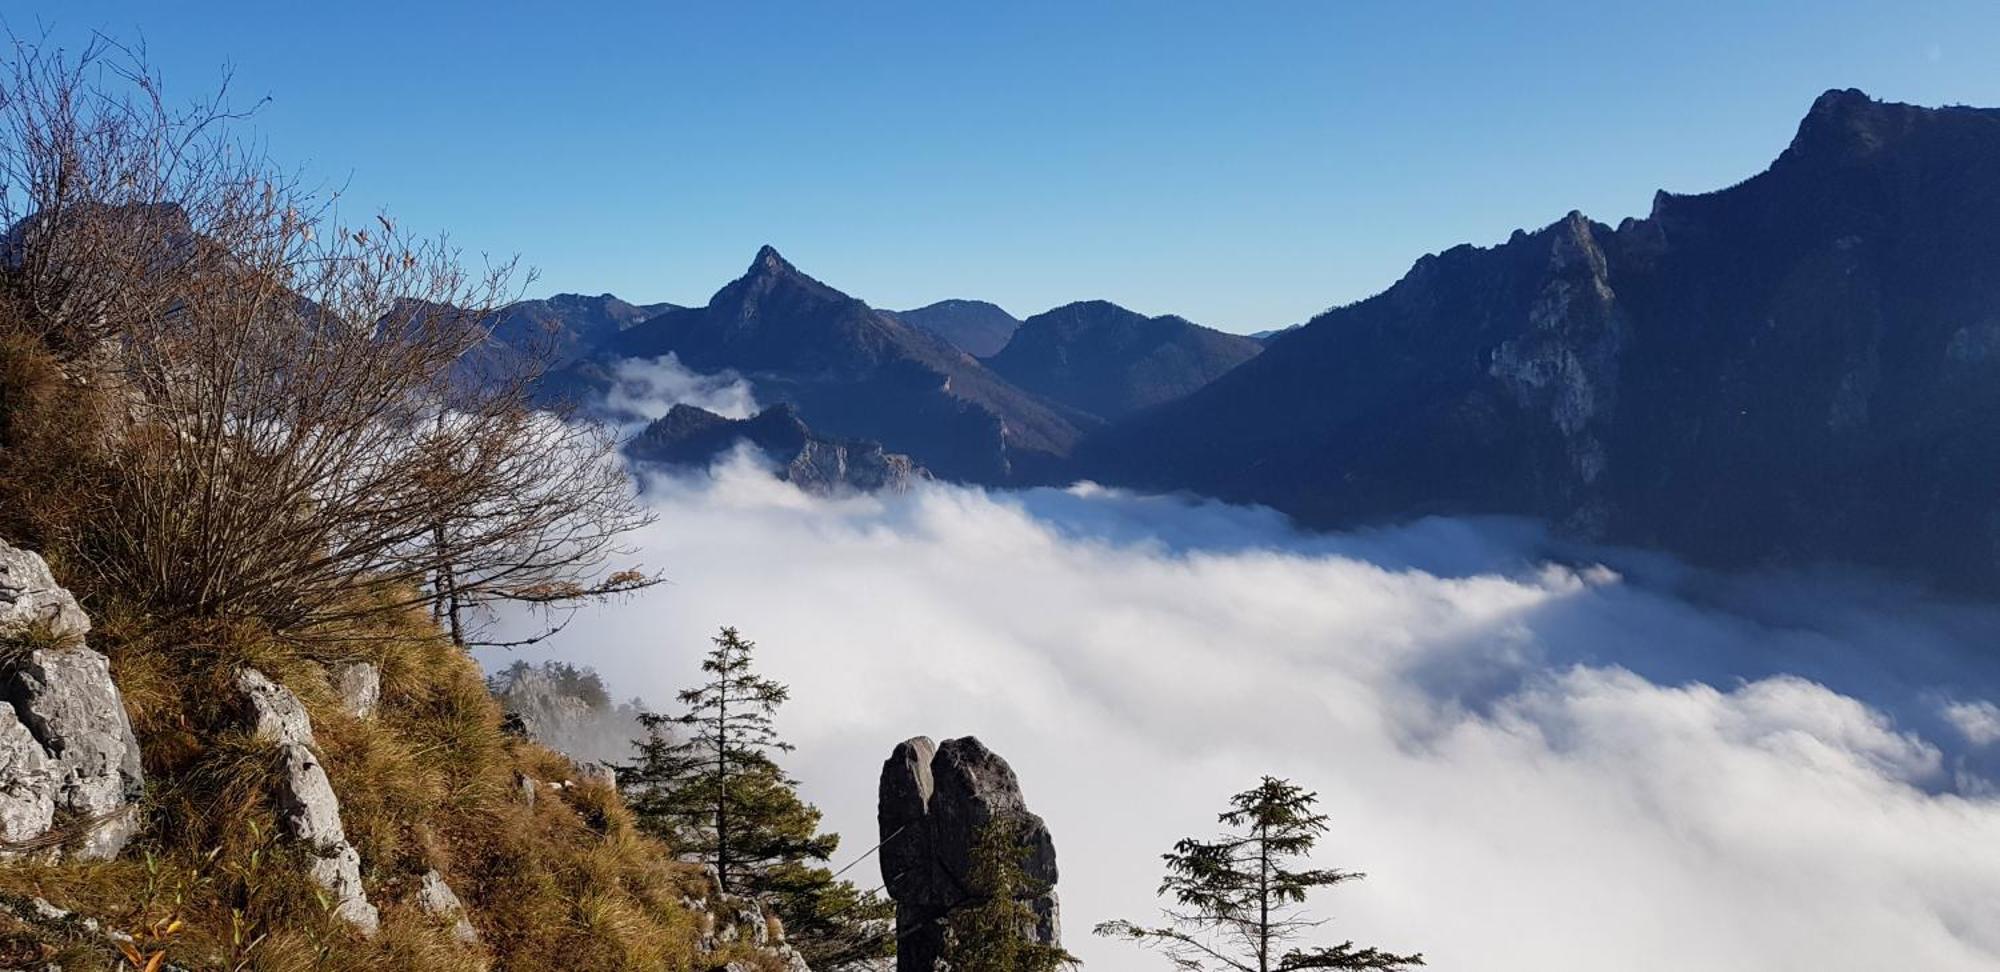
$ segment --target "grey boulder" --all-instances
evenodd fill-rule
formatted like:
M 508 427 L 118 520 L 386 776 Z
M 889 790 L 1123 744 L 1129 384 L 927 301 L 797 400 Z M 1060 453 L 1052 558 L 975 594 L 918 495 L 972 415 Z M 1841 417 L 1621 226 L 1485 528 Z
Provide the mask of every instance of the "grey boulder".
M 480 940 L 478 932 L 467 917 L 462 903 L 439 872 L 433 869 L 426 872 L 421 879 L 417 895 L 417 903 L 424 912 L 434 918 L 451 924 L 454 937 L 463 944 L 477 944 Z
M 0 634 L 43 625 L 49 633 L 61 639 L 80 640 L 90 631 L 90 621 L 71 593 L 57 584 L 46 562 L 37 553 L 17 548 L 0 539 Z
M 134 806 L 144 791 L 139 747 L 120 693 L 110 675 L 108 659 L 96 651 L 80 646 L 34 650 L 8 673 L 6 692 L 16 714 L 52 759 L 58 781 L 57 808 L 73 814 L 86 825 L 74 855 L 85 860 L 113 858 L 138 829 L 139 821 Z
M 17 845 L 44 834 L 52 825 L 57 786 L 55 767 L 32 734 L 18 719 L 10 707 L 0 705 L 0 840 Z M 0 855 L 11 856 L 12 851 L 0 851 Z

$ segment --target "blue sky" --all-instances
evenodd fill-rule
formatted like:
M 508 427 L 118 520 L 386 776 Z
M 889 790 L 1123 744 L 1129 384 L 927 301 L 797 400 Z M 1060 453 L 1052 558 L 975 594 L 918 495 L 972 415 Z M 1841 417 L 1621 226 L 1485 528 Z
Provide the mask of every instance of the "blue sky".
M 389 210 L 407 225 L 448 230 L 469 250 L 516 254 L 541 272 L 532 292 L 610 291 L 633 300 L 703 301 L 769 241 L 805 270 L 880 307 L 905 308 L 952 296 L 990 299 L 1023 316 L 1070 300 L 1100 298 L 1238 331 L 1283 325 L 1385 288 L 1419 255 L 1461 242 L 1489 243 L 1579 209 L 1604 222 L 1646 213 L 1653 190 L 1717 189 L 1759 171 L 1785 144 L 1813 97 L 1826 88 L 1854 86 L 1895 101 L 2000 105 L 2000 2 L 1372 3 L 627 3 L 185 3 L 72 1 L 7 5 L 8 26 L 73 42 L 93 30 L 145 42 L 172 89 L 194 95 L 232 66 L 239 96 L 271 96 L 254 123 L 274 154 L 346 189 L 350 207 Z

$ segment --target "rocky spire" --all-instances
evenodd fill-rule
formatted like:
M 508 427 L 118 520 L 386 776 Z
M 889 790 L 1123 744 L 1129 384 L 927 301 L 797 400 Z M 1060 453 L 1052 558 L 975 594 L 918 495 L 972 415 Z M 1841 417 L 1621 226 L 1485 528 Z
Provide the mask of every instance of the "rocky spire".
M 879 789 L 878 822 L 883 842 L 880 857 L 885 886 L 897 906 L 898 972 L 935 972 L 944 948 L 944 918 L 973 899 L 968 889 L 972 850 L 979 833 L 996 818 L 1010 818 L 1023 848 L 1025 877 L 1032 886 L 1043 890 L 1028 901 L 1038 918 L 1032 937 L 1039 943 L 1060 946 L 1059 908 L 1054 888 L 1058 875 L 1052 838 L 1043 819 L 1028 810 L 1017 778 L 1008 763 L 971 736 L 936 744 L 924 736 L 899 744 L 883 766 Z

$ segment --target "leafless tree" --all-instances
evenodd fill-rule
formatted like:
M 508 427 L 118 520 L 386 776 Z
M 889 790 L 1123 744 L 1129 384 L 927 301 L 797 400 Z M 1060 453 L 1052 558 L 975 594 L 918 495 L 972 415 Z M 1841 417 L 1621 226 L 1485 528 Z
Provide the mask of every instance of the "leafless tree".
M 429 603 L 462 644 L 470 640 L 464 612 L 507 599 L 552 606 L 646 586 L 654 577 L 631 569 L 610 571 L 622 534 L 647 522 L 604 426 L 534 407 L 533 386 L 548 358 L 545 349 L 496 345 L 489 327 L 519 278 L 511 259 L 470 271 L 446 239 L 413 236 L 384 215 L 342 220 L 337 194 L 307 190 L 235 134 L 239 117 L 223 96 L 172 109 L 140 53 L 101 42 L 73 55 L 18 38 L 0 92 L 0 215 L 9 223 L 0 275 L 15 309 L 7 326 L 26 328 L 82 379 L 114 387 L 123 416 L 101 451 L 106 495 L 82 551 L 115 590 L 168 614 L 258 618 L 280 631 L 319 629 Z

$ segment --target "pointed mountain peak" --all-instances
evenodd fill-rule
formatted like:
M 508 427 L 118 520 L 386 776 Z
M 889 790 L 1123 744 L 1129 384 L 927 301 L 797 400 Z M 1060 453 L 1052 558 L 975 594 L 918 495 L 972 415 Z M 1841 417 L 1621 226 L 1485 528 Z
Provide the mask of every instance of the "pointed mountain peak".
M 783 257 L 773 246 L 766 244 L 760 248 L 747 272 L 749 276 L 796 272 L 796 268 Z

